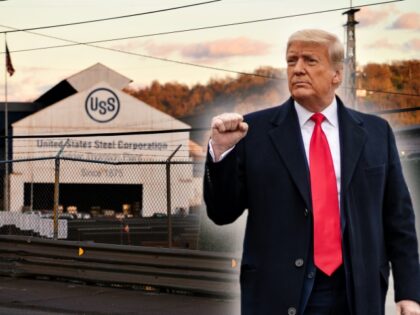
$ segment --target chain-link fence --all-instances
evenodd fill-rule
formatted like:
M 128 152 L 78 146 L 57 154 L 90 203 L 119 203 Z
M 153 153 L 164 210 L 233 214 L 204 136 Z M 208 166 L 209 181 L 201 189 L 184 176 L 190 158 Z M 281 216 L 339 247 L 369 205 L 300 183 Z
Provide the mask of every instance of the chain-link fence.
M 88 240 L 103 243 L 192 248 L 196 248 L 198 239 L 199 221 L 198 209 L 201 203 L 202 163 L 194 162 L 190 159 L 182 159 L 159 161 L 127 161 L 91 160 L 57 155 L 57 157 L 22 159 L 0 164 L 0 172 L 4 175 L 0 187 L 1 204 L 0 221 L 0 234 L 26 234 L 52 238 L 82 241 Z M 6 177 L 6 164 L 9 170 Z

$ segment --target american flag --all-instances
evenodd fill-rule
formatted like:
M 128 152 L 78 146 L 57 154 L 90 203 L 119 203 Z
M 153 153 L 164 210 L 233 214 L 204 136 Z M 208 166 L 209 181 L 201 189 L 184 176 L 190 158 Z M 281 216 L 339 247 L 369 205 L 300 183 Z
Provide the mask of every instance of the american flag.
M 15 70 L 12 64 L 12 63 L 9 50 L 6 42 L 6 69 L 10 76 L 12 76 L 14 74 Z

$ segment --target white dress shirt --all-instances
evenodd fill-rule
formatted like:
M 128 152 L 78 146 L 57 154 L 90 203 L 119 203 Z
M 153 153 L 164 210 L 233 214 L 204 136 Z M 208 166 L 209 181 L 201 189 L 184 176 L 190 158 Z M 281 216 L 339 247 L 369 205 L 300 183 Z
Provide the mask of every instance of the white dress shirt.
M 325 117 L 326 119 L 322 122 L 321 127 L 325 134 L 328 141 L 333 161 L 337 184 L 337 189 L 339 201 L 340 201 L 341 175 L 341 169 L 340 146 L 339 136 L 338 115 L 336 98 L 334 98 L 333 102 L 321 112 Z M 309 152 L 310 142 L 315 124 L 315 122 L 310 119 L 314 113 L 308 110 L 295 101 L 294 103 L 297 114 L 302 135 L 303 142 L 307 160 L 309 166 Z

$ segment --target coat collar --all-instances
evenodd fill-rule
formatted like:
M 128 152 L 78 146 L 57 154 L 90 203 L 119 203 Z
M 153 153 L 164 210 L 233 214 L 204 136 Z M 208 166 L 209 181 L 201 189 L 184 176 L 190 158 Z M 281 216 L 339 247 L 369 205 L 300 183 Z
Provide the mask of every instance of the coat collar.
M 309 172 L 308 164 L 307 163 L 298 119 L 293 99 L 289 98 L 278 110 L 271 120 L 273 127 L 269 132 L 270 139 L 280 157 L 285 164 L 292 178 L 304 200 L 307 207 L 312 209 L 311 202 Z M 341 192 L 342 196 L 346 191 L 356 168 L 357 163 L 359 159 L 366 140 L 366 133 L 363 127 L 363 122 L 354 111 L 347 109 L 343 104 L 341 100 L 337 97 L 337 107 L 339 124 L 341 167 Z
M 309 172 L 304 150 L 300 128 L 297 115 L 292 98 L 291 98 L 281 106 L 271 121 L 274 128 L 269 131 L 269 136 L 271 141 L 280 157 L 286 166 L 292 178 L 305 202 L 307 208 L 312 209 L 311 204 Z

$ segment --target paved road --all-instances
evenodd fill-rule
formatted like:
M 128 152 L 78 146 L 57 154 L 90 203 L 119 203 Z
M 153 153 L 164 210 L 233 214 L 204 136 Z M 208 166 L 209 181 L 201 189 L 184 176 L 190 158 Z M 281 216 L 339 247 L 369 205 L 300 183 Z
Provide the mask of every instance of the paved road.
M 0 277 L 0 314 L 9 315 L 42 315 L 75 314 L 97 315 L 112 314 L 171 315 L 239 315 L 239 305 L 238 300 L 228 300 L 184 295 L 166 294 L 122 288 L 105 287 L 47 280 Z M 386 307 L 386 315 L 392 315 L 396 314 L 393 301 L 392 278 L 390 284 L 391 289 L 388 295 Z
M 238 306 L 236 301 L 183 295 L 156 293 L 130 289 L 94 286 L 73 283 L 30 279 L 0 277 L 0 314 L 15 315 L 28 314 L 32 315 L 45 314 L 85 314 L 89 315 L 112 314 L 134 314 L 157 315 L 169 314 L 180 315 L 230 315 L 238 313 Z

